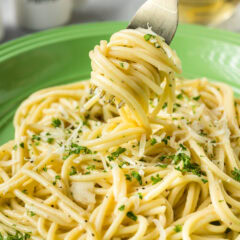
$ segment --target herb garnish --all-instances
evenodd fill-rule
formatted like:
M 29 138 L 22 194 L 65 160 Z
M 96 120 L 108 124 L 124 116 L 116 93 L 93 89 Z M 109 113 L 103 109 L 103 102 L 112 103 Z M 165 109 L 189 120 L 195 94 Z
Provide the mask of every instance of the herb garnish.
M 162 107 L 162 109 L 164 109 L 169 105 L 167 104 L 169 103 L 165 102 Z
M 180 100 L 181 99 L 183 99 L 183 94 L 181 93 L 176 96 L 176 98 Z
M 59 181 L 61 178 L 61 176 L 60 175 L 56 175 L 55 177 L 55 181 L 53 181 L 53 185 L 56 185 L 58 179 Z
M 64 160 L 68 158 L 70 155 L 75 154 L 81 154 L 79 153 L 86 154 L 93 154 L 93 152 L 88 148 L 87 147 L 78 145 L 79 144 L 72 143 L 70 147 L 70 149 L 66 150 L 67 154 L 67 155 L 64 156 Z
M 233 176 L 233 177 L 236 181 L 240 182 L 240 170 L 235 167 L 233 171 L 231 172 Z
M 151 139 L 151 144 L 152 146 L 156 144 L 157 142 L 158 141 L 154 138 Z
M 33 134 L 32 139 L 33 141 L 37 140 L 35 141 L 40 141 L 41 139 L 42 138 L 38 135 L 34 135 Z
M 174 227 L 174 231 L 177 232 L 181 232 L 182 230 L 182 226 L 181 225 L 177 225 Z
M 127 217 L 133 220 L 133 221 L 137 221 L 137 217 L 133 212 L 129 211 L 128 213 L 127 211 Z
M 184 151 L 188 150 L 187 149 L 183 144 L 179 144 L 180 148 Z
M 87 170 L 93 170 L 97 167 L 95 165 L 91 165 L 87 167 Z
M 22 142 L 19 144 L 21 148 L 24 148 L 24 143 Z
M 121 205 L 118 209 L 120 211 L 124 211 L 125 207 L 125 205 Z
M 166 146 L 168 144 L 168 140 L 170 140 L 170 136 L 168 136 L 162 139 L 162 142 L 164 142 Z
M 192 98 L 194 99 L 192 100 L 198 101 L 199 100 L 201 96 L 200 95 Z
M 154 38 L 156 37 L 151 34 L 145 34 L 144 37 L 145 41 L 149 41 L 152 37 Z
M 111 161 L 112 161 L 119 157 L 119 155 L 125 152 L 126 150 L 126 148 L 118 147 L 118 149 L 114 152 L 112 152 L 110 156 L 107 156 L 108 160 Z
M 162 179 L 159 175 L 158 173 L 156 176 L 157 177 L 151 176 L 152 185 L 153 184 L 154 185 L 161 181 Z
M 166 164 L 158 164 L 154 166 L 162 168 L 167 168 L 168 165 Z
M 200 129 L 199 135 L 203 136 L 207 136 L 207 132 L 206 134 L 203 129 Z
M 205 184 L 209 181 L 206 179 L 201 179 L 201 181 Z
M 53 119 L 52 122 L 52 126 L 56 128 L 61 126 L 61 121 L 58 119 Z
M 136 179 L 139 183 L 141 186 L 142 184 L 142 178 L 140 174 L 138 172 L 134 171 L 131 173 L 131 176 Z
M 158 158 L 160 162 L 161 161 L 162 162 L 163 161 L 168 157 L 165 155 L 163 155 Z
M 30 239 L 31 236 L 30 233 L 22 233 L 18 231 L 16 231 L 15 235 L 9 234 L 9 232 L 6 238 L 2 236 L 1 232 L 0 234 L 0 240 L 25 240 Z
M 37 214 L 32 211 L 30 211 L 29 214 L 31 217 L 36 215 Z
M 187 154 L 183 153 L 179 153 L 176 155 L 171 156 L 172 159 L 174 164 L 177 164 L 182 161 L 183 162 L 183 166 L 182 168 L 178 167 L 175 169 L 183 172 L 191 172 L 196 175 L 200 177 L 201 175 L 205 175 L 205 173 L 201 170 L 200 166 L 196 163 L 192 163 L 190 162 L 190 158 Z
M 54 138 L 48 138 L 47 141 L 49 144 L 52 144 L 54 140 Z
M 125 174 L 126 180 L 131 181 L 132 179 L 132 178 L 129 174 Z
M 71 166 L 71 171 L 69 173 L 70 176 L 76 175 L 77 173 L 77 171 L 75 167 L 73 166 Z
M 140 193 L 139 191 L 138 195 L 140 200 L 141 199 L 142 201 L 143 197 L 142 193 Z

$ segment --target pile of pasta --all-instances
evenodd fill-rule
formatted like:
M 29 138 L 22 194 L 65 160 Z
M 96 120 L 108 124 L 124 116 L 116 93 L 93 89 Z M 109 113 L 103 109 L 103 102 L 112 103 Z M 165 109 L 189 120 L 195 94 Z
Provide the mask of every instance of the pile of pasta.
M 16 113 L 14 121 L 15 131 L 15 139 L 0 147 L 0 236 L 4 239 L 32 239 L 61 240 L 88 239 L 180 240 L 209 240 L 240 239 L 240 165 L 239 161 L 240 147 L 240 101 L 234 98 L 232 89 L 225 84 L 209 82 L 205 79 L 185 80 L 174 75 L 181 72 L 181 64 L 174 51 L 158 36 L 148 30 L 121 30 L 112 36 L 109 43 L 102 41 L 90 54 L 93 69 L 90 80 L 42 90 L 32 95 L 22 103 Z

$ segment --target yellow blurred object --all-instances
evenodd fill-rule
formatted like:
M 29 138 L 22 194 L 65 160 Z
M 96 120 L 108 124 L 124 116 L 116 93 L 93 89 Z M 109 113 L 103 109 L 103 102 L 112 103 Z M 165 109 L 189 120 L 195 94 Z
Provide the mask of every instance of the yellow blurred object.
M 238 0 L 179 0 L 180 20 L 181 22 L 188 23 L 195 23 L 209 25 L 215 25 L 221 22 L 222 22 L 228 18 L 231 17 L 237 5 L 240 1 Z

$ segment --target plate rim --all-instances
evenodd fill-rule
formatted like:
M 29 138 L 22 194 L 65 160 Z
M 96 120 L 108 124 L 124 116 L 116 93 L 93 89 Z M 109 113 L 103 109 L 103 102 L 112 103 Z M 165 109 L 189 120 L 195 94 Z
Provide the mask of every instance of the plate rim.
M 0 63 L 3 64 L 7 63 L 13 59 L 23 54 L 27 55 L 30 51 L 56 43 L 67 42 L 76 39 L 84 40 L 90 37 L 96 37 L 99 39 L 104 39 L 109 37 L 112 33 L 124 28 L 127 26 L 127 22 L 97 22 L 92 23 L 78 24 L 67 26 L 65 26 L 53 29 L 47 30 L 24 36 L 0 45 Z M 239 34 L 202 26 L 184 24 L 180 24 L 178 29 L 177 36 L 173 42 L 183 39 L 189 38 L 191 41 L 198 40 L 202 41 L 203 40 L 211 42 L 215 41 L 216 43 L 227 44 L 240 49 L 240 41 Z M 4 130 L 8 119 L 12 119 L 12 116 L 22 100 L 19 100 L 14 105 L 13 111 L 7 113 L 6 117 L 7 121 L 0 121 L 0 131 Z M 6 134 L 0 137 L 0 142 L 4 143 L 9 139 Z M 239 87 L 232 80 L 231 85 L 234 89 Z M 25 98 L 31 94 L 28 88 L 27 96 L 20 96 Z
M 103 31 L 111 33 L 119 29 L 124 28 L 124 26 L 127 26 L 127 22 L 123 21 L 109 21 L 107 22 L 96 22 L 75 24 L 66 26 L 63 26 L 34 33 L 12 40 L 6 43 L 0 44 L 0 62 L 1 62 L 24 52 L 32 49 L 38 47 L 63 41 L 86 36 L 86 32 L 88 36 L 98 35 Z M 209 27 L 199 25 L 189 24 L 179 24 L 176 35 L 191 35 L 192 37 L 207 38 L 215 39 L 216 40 L 230 43 L 240 45 L 240 34 L 235 32 Z M 93 33 L 90 31 L 94 29 Z

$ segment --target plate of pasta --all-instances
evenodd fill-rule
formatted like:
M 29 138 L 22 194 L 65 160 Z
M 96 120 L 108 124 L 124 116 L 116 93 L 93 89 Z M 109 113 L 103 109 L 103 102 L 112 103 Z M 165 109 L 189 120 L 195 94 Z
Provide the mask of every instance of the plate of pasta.
M 97 239 L 172 240 L 240 240 L 240 101 L 238 97 L 240 90 L 240 42 L 238 34 L 191 25 L 180 25 L 173 43 L 169 46 L 149 29 L 124 30 L 126 24 L 114 22 L 88 24 L 65 27 L 36 34 L 10 42 L 0 47 L 0 144 L 0 239 L 69 240 Z

